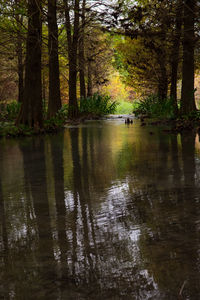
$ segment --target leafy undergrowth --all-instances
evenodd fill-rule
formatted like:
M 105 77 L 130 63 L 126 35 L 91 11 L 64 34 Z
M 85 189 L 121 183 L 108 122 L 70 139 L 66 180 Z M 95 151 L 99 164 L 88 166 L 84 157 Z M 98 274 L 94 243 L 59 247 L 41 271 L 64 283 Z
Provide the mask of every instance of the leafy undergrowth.
M 158 96 L 156 95 L 149 95 L 148 97 L 142 100 L 135 102 L 134 105 L 133 112 L 136 116 L 141 115 L 147 115 L 152 118 L 162 118 L 169 119 L 174 118 L 173 108 L 173 104 L 171 99 L 160 100 Z
M 15 101 L 7 103 L 1 103 L 0 106 L 0 122 L 11 122 L 15 120 L 16 119 L 20 109 L 21 105 L 21 104 Z
M 64 104 L 61 109 L 57 112 L 55 116 L 49 119 L 44 120 L 44 132 L 50 132 L 57 131 L 59 129 L 63 128 L 66 122 L 67 122 L 68 116 L 68 105 L 66 104 Z
M 74 125 L 75 123 L 76 125 L 82 122 L 87 119 L 98 119 L 102 116 L 108 114 L 114 113 L 117 106 L 117 102 L 112 102 L 110 97 L 98 94 L 94 94 L 91 98 L 81 99 L 79 105 L 79 109 L 80 113 L 78 118 L 74 120 L 68 120 L 68 104 L 63 105 L 61 109 L 55 116 L 50 119 L 47 119 L 46 109 L 44 109 L 44 128 L 38 130 L 24 125 L 20 125 L 16 126 L 15 121 L 19 112 L 20 104 L 16 102 L 14 102 L 7 104 L 1 106 L 0 115 L 0 137 L 11 137 L 30 136 L 38 134 L 51 133 L 56 132 L 64 127 L 66 123 Z
M 79 109 L 81 115 L 87 115 L 102 116 L 108 114 L 114 114 L 116 110 L 117 106 L 117 102 L 111 100 L 111 97 L 106 95 L 101 95 L 97 93 L 96 92 L 93 96 L 83 99 L 80 100 Z
M 3 122 L 5 123 L 0 123 L 0 137 L 13 137 L 26 136 L 30 136 L 34 134 L 34 130 L 31 128 L 27 126 L 21 125 L 17 126 L 12 122 Z
M 15 123 L 20 108 L 20 104 L 16 102 L 13 102 L 6 105 L 2 105 L 1 107 L 0 116 L 0 137 L 11 137 L 30 136 L 38 134 L 42 134 L 47 133 L 56 132 L 62 128 L 63 128 L 67 120 L 68 109 L 68 105 L 63 105 L 63 106 L 59 112 L 52 118 L 47 120 L 46 118 L 44 121 L 44 128 L 42 129 L 35 129 L 25 125 L 20 125 L 16 126 Z M 44 112 L 44 117 L 46 117 L 46 115 Z
M 8 122 L 0 123 L 0 137 L 7 137 L 7 138 L 11 137 L 30 136 L 35 135 L 48 133 L 52 133 L 56 132 L 61 129 L 64 128 L 64 123 L 59 122 L 59 124 L 54 122 L 54 120 L 49 120 L 44 122 L 44 128 L 42 129 L 35 129 L 28 126 L 23 125 L 19 125 L 17 126 L 12 122 Z
M 180 115 L 179 117 L 175 117 L 173 110 L 173 103 L 171 99 L 166 99 L 161 101 L 156 95 L 151 95 L 143 100 L 134 103 L 134 107 L 133 111 L 135 115 L 139 117 L 141 121 L 141 126 L 150 125 L 166 125 L 169 127 L 163 131 L 170 133 L 175 133 L 175 134 L 183 132 L 189 132 L 192 130 L 200 132 L 200 112 L 198 110 L 186 115 Z M 148 121 L 146 120 L 151 119 Z

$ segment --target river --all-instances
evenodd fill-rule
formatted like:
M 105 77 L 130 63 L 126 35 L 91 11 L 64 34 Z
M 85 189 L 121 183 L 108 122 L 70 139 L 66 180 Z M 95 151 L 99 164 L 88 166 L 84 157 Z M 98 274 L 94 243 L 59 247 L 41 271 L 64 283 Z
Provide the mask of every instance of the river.
M 192 132 L 177 135 L 165 133 L 161 127 L 140 126 L 138 119 L 128 126 L 122 118 L 117 120 L 89 121 L 79 126 L 72 126 L 56 135 L 39 136 L 15 139 L 0 140 L 0 299 L 11 299 L 28 300 L 33 299 L 62 300 L 101 299 L 105 300 L 188 299 L 200 299 L 200 147 L 199 136 Z

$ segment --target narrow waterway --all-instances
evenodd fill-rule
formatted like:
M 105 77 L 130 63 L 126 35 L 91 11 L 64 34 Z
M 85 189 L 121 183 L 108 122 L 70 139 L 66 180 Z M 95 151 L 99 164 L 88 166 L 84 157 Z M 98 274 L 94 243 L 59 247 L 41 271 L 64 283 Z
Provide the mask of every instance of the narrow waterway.
M 7 140 L 0 140 L 0 299 L 39 300 L 63 300 L 100 299 L 104 300 L 189 299 L 193 300 L 200 299 L 200 139 L 193 132 L 177 135 L 163 133 L 162 128 L 141 127 L 138 120 L 128 126 L 123 120 L 89 121 L 77 127 L 67 128 L 57 135 Z

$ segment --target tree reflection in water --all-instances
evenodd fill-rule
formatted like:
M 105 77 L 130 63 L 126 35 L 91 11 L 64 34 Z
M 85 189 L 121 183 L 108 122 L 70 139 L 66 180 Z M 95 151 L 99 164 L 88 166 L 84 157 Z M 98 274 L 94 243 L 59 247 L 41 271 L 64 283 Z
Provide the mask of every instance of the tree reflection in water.
M 148 128 L 141 128 L 136 124 L 128 129 L 124 124 L 102 123 L 91 123 L 81 128 L 71 128 L 58 135 L 46 137 L 39 137 L 7 143 L 10 147 L 5 147 L 0 155 L 0 235 L 1 275 L 0 296 L 5 299 L 177 299 L 181 286 L 186 282 L 183 292 L 184 299 L 196 299 L 200 298 L 199 283 L 199 169 L 200 163 L 198 153 L 195 152 L 195 135 L 163 135 L 159 129 L 153 135 L 149 135 Z M 10 159 L 15 165 L 11 172 L 9 164 Z

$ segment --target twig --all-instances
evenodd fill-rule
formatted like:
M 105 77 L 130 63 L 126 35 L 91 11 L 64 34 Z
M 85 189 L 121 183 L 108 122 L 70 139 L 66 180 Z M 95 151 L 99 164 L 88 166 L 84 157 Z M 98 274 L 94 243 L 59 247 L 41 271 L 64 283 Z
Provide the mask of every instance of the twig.
M 179 294 L 180 300 L 182 297 L 182 293 L 185 286 L 187 282 L 187 281 L 186 279 L 183 283 L 179 292 Z

